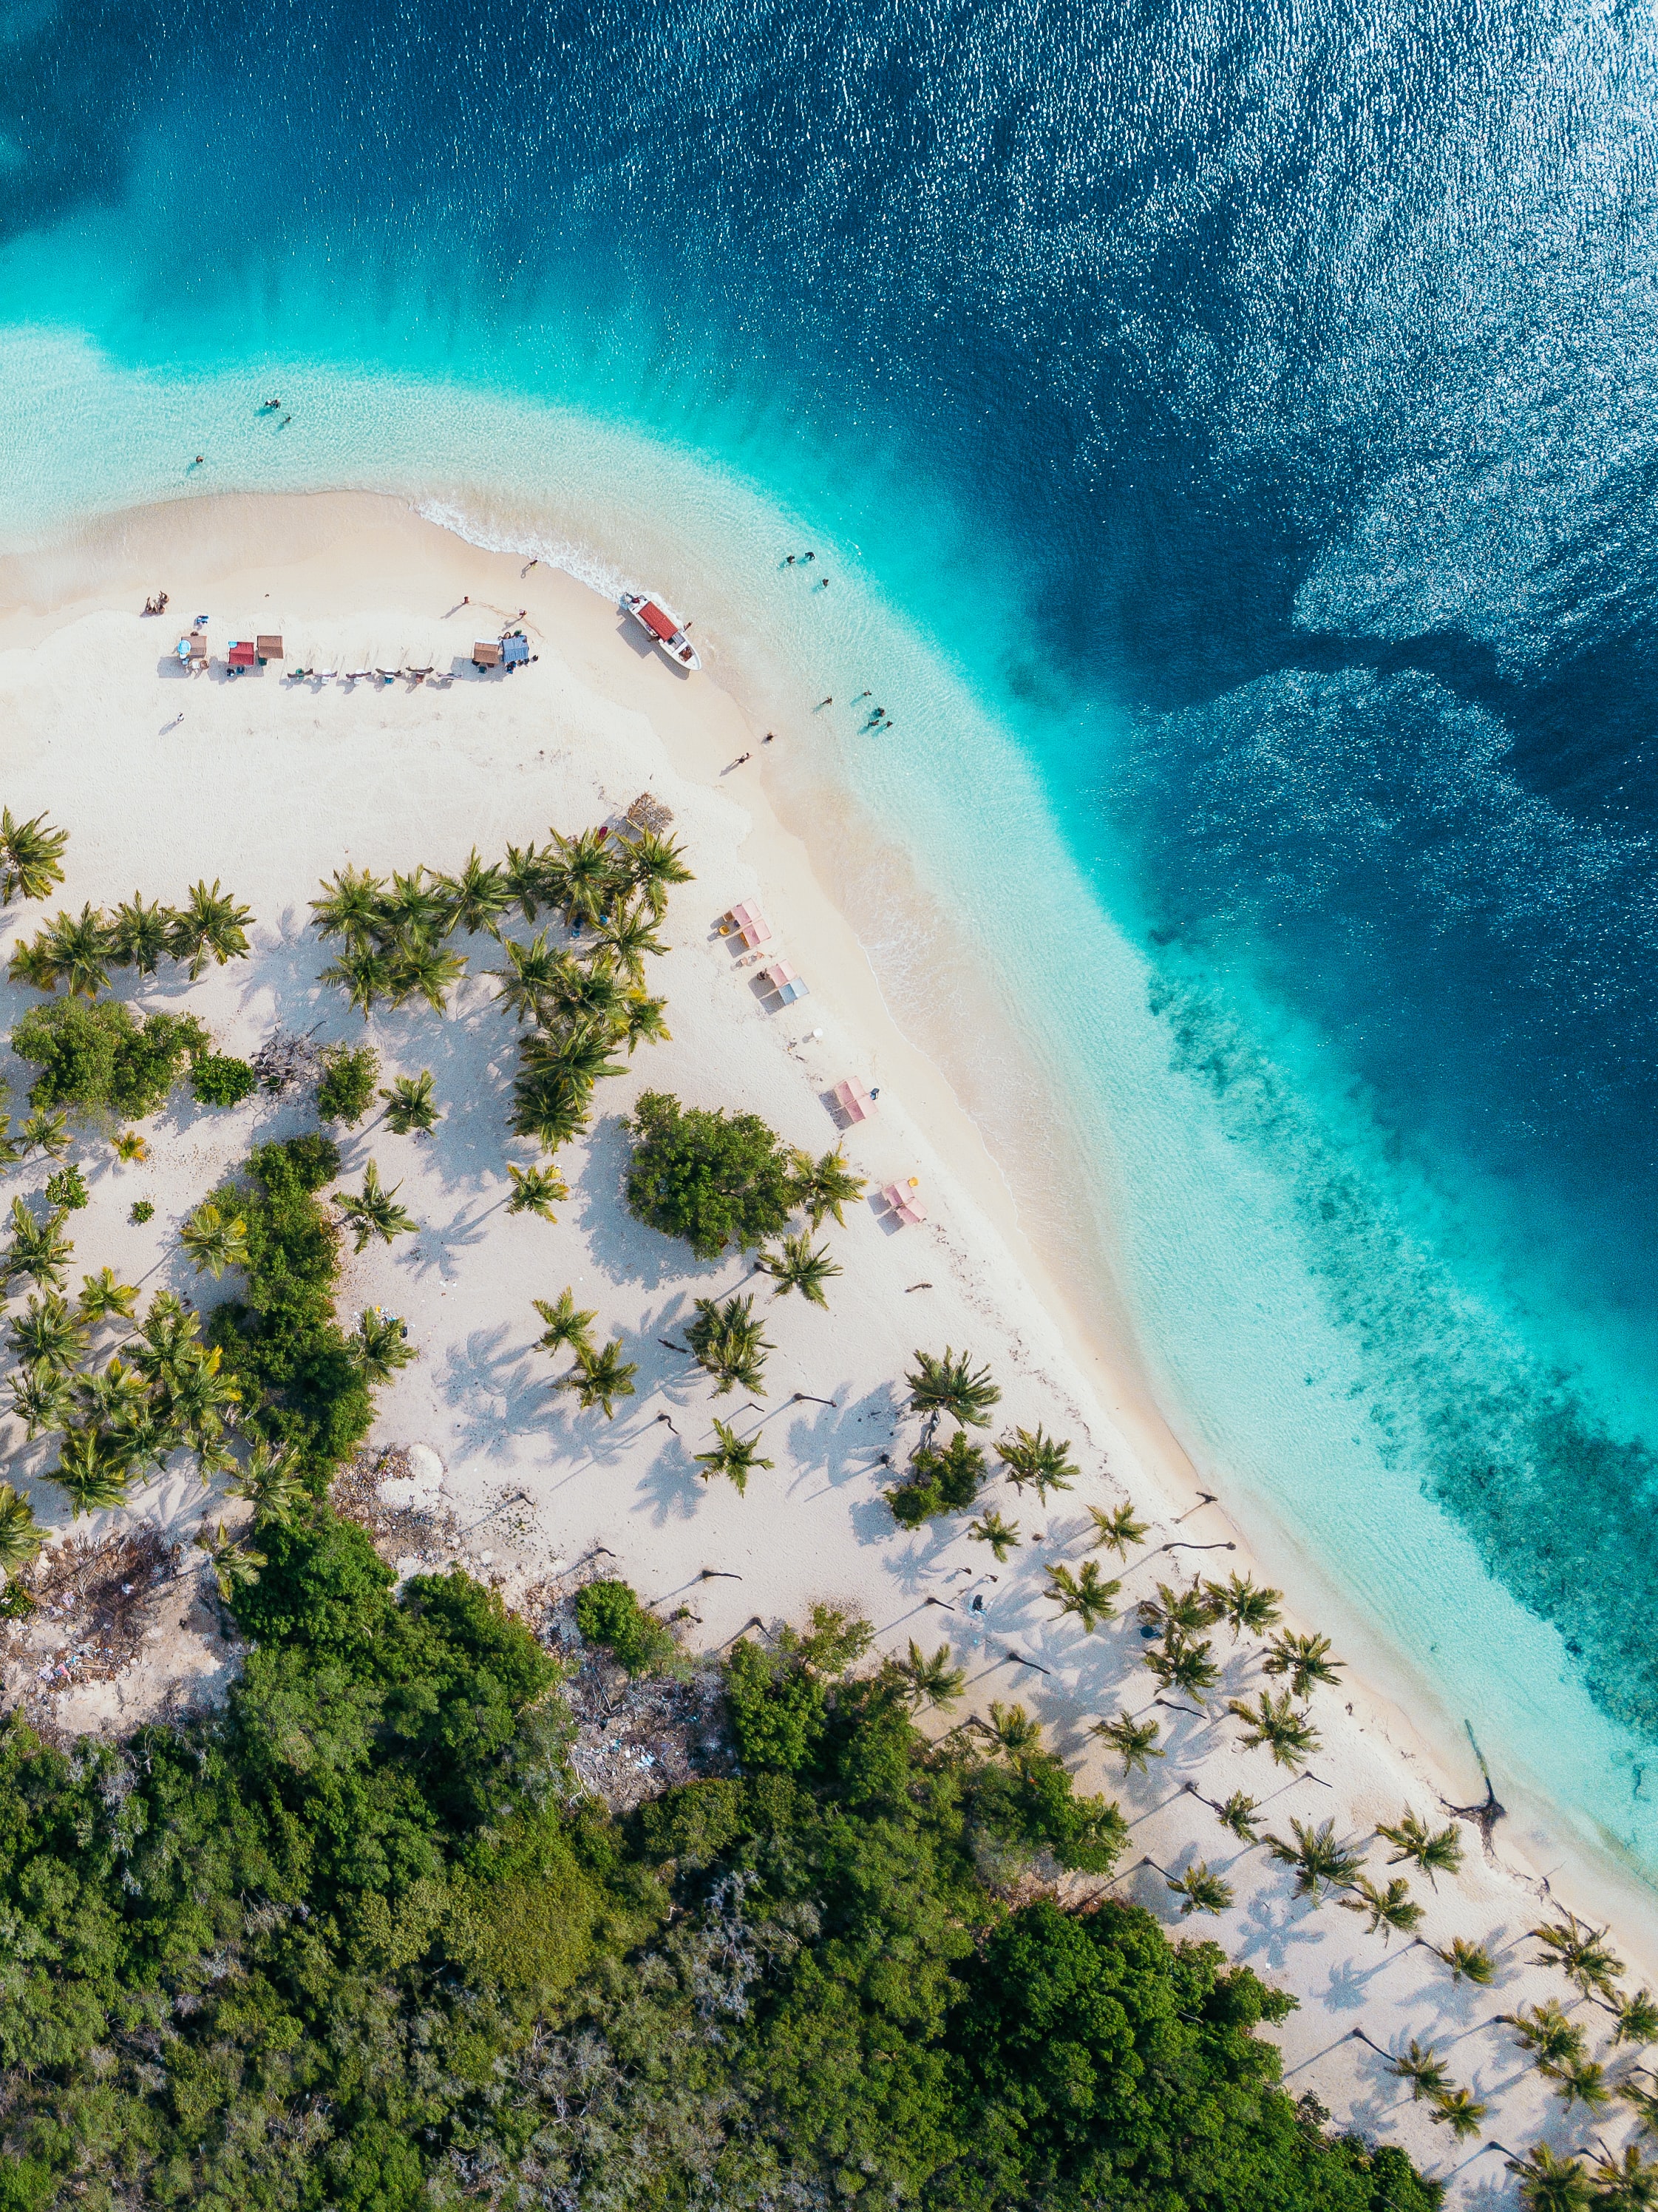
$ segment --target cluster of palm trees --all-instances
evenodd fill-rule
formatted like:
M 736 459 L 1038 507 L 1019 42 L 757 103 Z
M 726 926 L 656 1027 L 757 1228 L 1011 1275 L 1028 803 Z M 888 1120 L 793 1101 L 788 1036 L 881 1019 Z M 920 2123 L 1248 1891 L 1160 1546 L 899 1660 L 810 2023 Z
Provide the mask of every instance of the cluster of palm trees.
M 199 977 L 211 961 L 220 965 L 246 955 L 252 911 L 224 890 L 216 878 L 211 885 L 199 880 L 179 908 L 147 902 L 139 894 L 107 912 L 84 903 L 78 917 L 64 911 L 11 953 L 10 979 L 49 994 L 64 983 L 70 996 L 92 1000 L 109 987 L 112 969 L 129 967 L 143 975 L 155 975 L 165 957 L 187 963 L 191 981 Z
M 656 933 L 671 886 L 692 880 L 678 846 L 650 830 L 627 838 L 595 830 L 520 849 L 509 844 L 504 861 L 486 864 L 475 850 L 453 876 L 421 867 L 386 878 L 349 867 L 337 872 L 312 902 L 315 927 L 342 946 L 323 979 L 340 987 L 366 1017 L 382 999 L 395 1006 L 419 998 L 440 1012 L 467 962 L 447 941 L 455 935 L 488 934 L 500 944 L 504 964 L 487 970 L 525 1030 L 511 1126 L 551 1152 L 583 1131 L 596 1082 L 623 1069 L 613 1053 L 667 1037 L 665 1000 L 649 996 L 644 986 L 644 961 L 667 950 Z M 544 910 L 562 917 L 567 942 L 551 943 L 545 927 L 526 940 L 505 933 L 513 915 L 532 925 Z
M 68 833 L 50 826 L 44 813 L 20 823 L 9 808 L 0 809 L 0 904 L 9 903 L 15 896 L 30 901 L 44 898 L 64 877 L 61 858 L 68 842 Z

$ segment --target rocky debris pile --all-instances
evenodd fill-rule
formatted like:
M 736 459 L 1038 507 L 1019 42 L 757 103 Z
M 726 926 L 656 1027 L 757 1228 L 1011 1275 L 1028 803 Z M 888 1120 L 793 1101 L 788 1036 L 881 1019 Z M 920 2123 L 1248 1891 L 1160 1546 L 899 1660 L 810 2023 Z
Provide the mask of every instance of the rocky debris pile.
M 150 1620 L 150 1600 L 177 1580 L 180 1546 L 168 1543 L 154 1526 L 141 1525 L 98 1540 L 74 1537 L 44 1551 L 33 1566 L 8 1581 L 3 1656 L 8 1690 L 28 1709 L 74 1686 L 116 1680 L 138 1658 Z
M 292 1087 L 315 1085 L 324 1072 L 323 1054 L 310 1036 L 278 1030 L 261 1046 L 250 1063 L 265 1091 L 278 1095 Z

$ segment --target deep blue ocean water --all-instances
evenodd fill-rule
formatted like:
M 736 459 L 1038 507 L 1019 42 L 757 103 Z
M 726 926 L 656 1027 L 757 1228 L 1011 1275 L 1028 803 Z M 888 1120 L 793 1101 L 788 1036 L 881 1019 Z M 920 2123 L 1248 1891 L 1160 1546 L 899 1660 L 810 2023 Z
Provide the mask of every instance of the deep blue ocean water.
M 621 513 L 774 583 L 775 550 L 809 527 L 847 572 L 825 666 L 882 665 L 907 735 L 883 760 L 846 730 L 847 773 L 869 795 L 958 786 L 963 812 L 928 817 L 940 872 L 971 889 L 975 865 L 968 788 L 993 741 L 1025 797 L 1023 866 L 1092 896 L 1050 1008 L 1054 1075 L 1106 1117 L 1129 1292 L 1181 1431 L 1293 1525 L 1462 1713 L 1525 1686 L 1492 1727 L 1516 1761 L 1557 1772 L 1563 1729 L 1584 1747 L 1564 1786 L 1582 1816 L 1658 1868 L 1641 1772 L 1658 1729 L 1658 1171 L 1654 865 L 1658 439 L 1657 39 L 1640 10 L 1522 4 L 1096 7 L 1047 0 L 680 6 L 11 3 L 0 10 L 0 526 L 8 543 L 124 502 L 239 485 L 376 484 L 556 510 L 559 532 L 615 556 Z M 1411 1510 L 1409 1571 L 1364 1528 Z M 287 431 L 253 412 L 267 388 L 294 408 Z

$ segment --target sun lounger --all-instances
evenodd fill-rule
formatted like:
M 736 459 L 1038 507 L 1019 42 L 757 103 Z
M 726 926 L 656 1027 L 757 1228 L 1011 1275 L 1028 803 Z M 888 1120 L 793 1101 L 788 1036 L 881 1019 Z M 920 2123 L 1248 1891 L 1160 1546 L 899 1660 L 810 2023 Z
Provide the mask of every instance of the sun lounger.
M 788 962 L 780 960 L 759 971 L 768 989 L 784 1004 L 790 1004 L 807 994 L 808 988 Z
M 855 1079 L 849 1079 L 835 1085 L 832 1096 L 850 1121 L 861 1121 L 872 1117 L 877 1111 L 876 1103 L 872 1094 Z
M 919 1224 L 927 1218 L 926 1211 L 915 1190 L 904 1184 L 895 1183 L 883 1188 L 882 1195 L 888 1206 L 903 1225 Z
M 746 902 L 733 906 L 726 918 L 741 936 L 746 947 L 751 950 L 770 939 L 772 933 L 770 927 L 757 907 Z

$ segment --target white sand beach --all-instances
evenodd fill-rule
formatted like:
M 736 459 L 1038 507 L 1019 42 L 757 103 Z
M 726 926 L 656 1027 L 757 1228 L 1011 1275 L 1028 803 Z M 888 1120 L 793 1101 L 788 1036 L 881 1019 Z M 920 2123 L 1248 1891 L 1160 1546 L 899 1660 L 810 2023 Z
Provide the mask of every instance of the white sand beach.
M 366 1028 L 390 1076 L 431 1069 L 444 1120 L 430 1139 L 394 1137 L 374 1115 L 341 1138 L 349 1182 L 372 1158 L 421 1231 L 348 1261 L 342 1310 L 379 1304 L 404 1316 L 420 1357 L 380 1394 L 374 1443 L 416 1451 L 410 1494 L 443 1504 L 464 1532 L 460 1556 L 515 1589 L 602 1555 L 653 1604 L 690 1607 L 701 1646 L 829 1600 L 866 1613 L 885 1651 L 948 1641 L 969 1673 L 972 1706 L 1020 1698 L 1087 1786 L 1121 1799 L 1134 1839 L 1114 1886 L 1175 1923 L 1178 1903 L 1157 1870 L 1206 1860 L 1236 1889 L 1231 1911 L 1188 1922 L 1299 1998 L 1280 2031 L 1290 2087 L 1456 2181 L 1453 2203 L 1507 2190 L 1496 2142 L 1616 2141 L 1623 2118 L 1564 2112 L 1495 2015 L 1552 1995 L 1570 2002 L 1601 2057 L 1612 2025 L 1533 1958 L 1524 1931 L 1562 1905 L 1612 1923 L 1630 1985 L 1657 1978 L 1658 1932 L 1638 1886 L 1515 1819 L 1434 1888 L 1413 1875 L 1428 1942 L 1481 1939 L 1499 1959 L 1494 1989 L 1455 1983 L 1430 1949 L 1368 1934 L 1358 1914 L 1295 1898 L 1292 1873 L 1232 1838 L 1199 1800 L 1249 1791 L 1280 1834 L 1291 1814 L 1370 1844 L 1370 1874 L 1383 1871 L 1375 1824 L 1479 1794 L 1436 1716 L 1406 1714 L 1345 1644 L 1311 1571 L 1286 1589 L 1291 1626 L 1332 1632 L 1348 1672 L 1311 1699 L 1323 1747 L 1303 1780 L 1242 1746 L 1224 1701 L 1262 1688 L 1258 1644 L 1215 1632 L 1227 1675 L 1203 1715 L 1158 1709 L 1167 1755 L 1128 1778 L 1088 1723 L 1153 1704 L 1133 1604 L 1161 1579 L 1250 1567 L 1248 1534 L 1201 1486 L 1149 1392 L 1121 1315 L 1083 1300 L 1024 1231 L 1010 1182 L 940 1068 L 897 1029 L 847 914 L 822 888 L 799 778 L 784 777 L 788 827 L 768 803 L 771 750 L 715 672 L 684 679 L 598 596 L 560 572 L 468 545 L 388 499 L 330 497 L 203 501 L 130 517 L 63 548 L 0 560 L 0 795 L 18 816 L 44 811 L 70 834 L 60 905 L 179 896 L 217 877 L 257 915 L 251 958 L 121 995 L 198 1012 L 224 1051 L 250 1056 L 276 1030 L 355 1042 L 366 1026 L 318 976 L 329 955 L 308 925 L 318 880 L 339 866 L 457 868 L 467 856 L 615 819 L 645 791 L 670 808 L 696 880 L 672 894 L 651 988 L 666 995 L 671 1042 L 640 1045 L 625 1077 L 601 1085 L 592 1133 L 560 1156 L 571 1194 L 556 1224 L 504 1211 L 508 1162 L 533 1156 L 506 1132 L 515 1027 L 482 974 L 495 950 L 479 939 L 450 1012 L 378 1012 Z M 790 1142 L 819 1153 L 837 1141 L 829 1093 L 845 1078 L 879 1089 L 878 1113 L 845 1138 L 871 1194 L 826 1234 L 841 1268 L 824 1310 L 769 1291 L 742 1256 L 704 1267 L 625 1212 L 622 1117 L 643 1090 L 759 1113 Z M 1001 1384 L 1000 1419 L 1069 1437 L 1084 1479 L 1043 1505 L 998 1483 L 987 1492 L 1024 1538 L 1000 1568 L 958 1514 L 904 1532 L 880 1498 L 919 1432 L 901 1381 L 914 1349 L 969 1348 Z M 222 1112 L 177 1097 L 154 1123 L 148 1163 L 122 1167 L 101 1140 L 80 1146 L 93 1200 L 74 1219 L 76 1264 L 212 1299 L 178 1254 L 179 1223 L 257 1140 L 311 1125 L 308 1105 L 262 1096 Z M 569 1285 L 639 1364 L 638 1391 L 610 1422 L 554 1394 L 531 1302 Z M 676 1350 L 695 1297 L 755 1288 L 774 1344 L 763 1407 L 713 1398 L 707 1376 Z M 1431 2042 L 1487 2109 L 1481 2140 L 1458 2146 L 1352 2032 L 1381 2045 Z M 167 1670 L 219 1677 L 209 1613 L 181 1606 L 179 1644 L 145 1661 L 143 1680 L 63 1694 L 64 1723 L 115 1723 Z M 738 898 L 757 900 L 810 995 L 780 1009 L 718 920 Z M 1044 1567 L 1092 1556 L 1122 1582 L 1119 1619 L 1090 1637 L 1047 1601 Z M 775 1467 L 740 1495 L 695 1468 L 715 1412 L 759 1434 Z M 1085 1508 L 1131 1499 L 1151 1532 L 1125 1568 L 1092 1553 Z M 192 1534 L 211 1501 L 182 1474 L 135 1493 L 131 1513 Z M 477 676 L 465 656 L 519 613 L 537 659 L 513 675 Z M 64 1526 L 63 1499 L 13 1422 L 8 1458 L 44 1522 Z M 433 664 L 452 683 L 291 681 L 281 668 L 358 669 Z M 277 630 L 286 661 L 228 680 L 228 642 Z M 172 648 L 203 611 L 215 665 L 187 676 Z M 873 1196 L 914 1180 L 926 1220 L 898 1229 Z M 1008 1048 L 987 1003 L 980 1065 Z M 40 908 L 11 907 L 9 944 L 36 927 Z M 31 994 L 3 985 L 8 1030 Z M 45 1168 L 14 1170 L 12 1189 L 35 1190 Z M 170 594 L 163 618 L 137 611 L 158 587 Z

